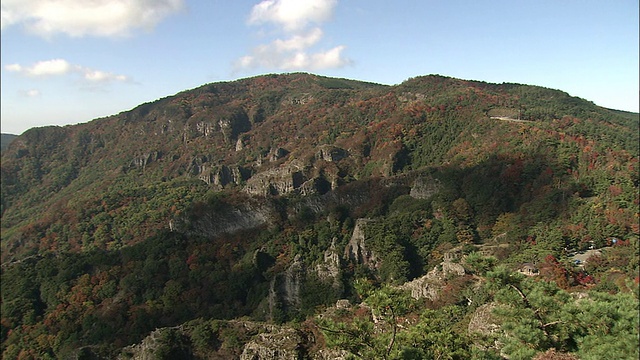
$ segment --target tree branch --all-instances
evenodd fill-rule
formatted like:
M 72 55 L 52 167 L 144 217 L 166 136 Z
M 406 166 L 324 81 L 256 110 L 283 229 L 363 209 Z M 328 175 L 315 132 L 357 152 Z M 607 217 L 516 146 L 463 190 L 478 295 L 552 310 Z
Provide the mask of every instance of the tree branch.
M 522 298 L 524 303 L 526 307 L 534 311 L 534 313 L 539 323 L 539 328 L 542 330 L 546 337 L 550 337 L 547 331 L 546 330 L 546 326 L 548 325 L 544 325 L 544 322 L 538 311 L 538 310 L 533 309 L 525 294 L 516 286 L 512 284 L 509 284 L 512 288 L 516 290 Z M 554 323 L 550 323 L 548 324 L 552 324 Z
M 389 305 L 389 308 L 391 312 L 391 318 L 392 328 L 393 330 L 392 337 L 388 346 L 387 349 L 385 358 L 388 358 L 391 352 L 395 342 L 395 339 L 397 331 L 397 325 L 395 317 L 395 313 L 393 307 Z

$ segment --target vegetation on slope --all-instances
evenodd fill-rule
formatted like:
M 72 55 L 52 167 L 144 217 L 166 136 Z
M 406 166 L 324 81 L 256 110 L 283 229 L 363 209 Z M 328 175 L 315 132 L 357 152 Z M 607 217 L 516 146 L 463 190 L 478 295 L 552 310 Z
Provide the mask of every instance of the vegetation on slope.
M 17 136 L 18 135 L 8 134 L 2 133 L 0 139 L 0 151 L 4 151 L 9 145 Z
M 585 358 L 607 352 L 637 358 L 637 315 L 638 249 L 638 116 L 602 108 L 557 90 L 514 84 L 491 84 L 433 76 L 417 77 L 394 87 L 294 73 L 211 84 L 140 106 L 133 110 L 80 125 L 28 130 L 2 156 L 2 351 L 7 358 L 62 358 L 91 353 L 111 358 L 125 346 L 140 341 L 157 327 L 171 327 L 200 318 L 201 323 L 244 316 L 274 323 L 302 322 L 342 297 L 369 305 L 369 311 L 355 306 L 311 325 L 333 346 L 364 358 L 470 358 L 499 341 L 487 354 L 523 359 L 558 352 Z M 396 287 L 424 275 L 441 264 L 445 253 L 464 245 L 466 276 L 448 279 L 437 300 L 413 300 Z M 207 358 L 207 351 L 237 356 L 247 339 L 230 345 L 221 334 L 233 326 L 217 322 L 208 343 L 190 330 L 181 335 L 190 356 Z M 375 267 L 343 256 L 359 219 L 369 218 L 365 242 L 378 258 Z M 501 331 L 479 338 L 467 328 L 476 309 L 491 303 Z M 294 269 L 301 288 L 296 300 L 270 296 Z M 332 252 L 342 257 L 336 278 L 328 280 L 316 270 Z M 573 266 L 572 253 L 592 248 L 610 247 L 582 267 Z M 540 267 L 540 276 L 533 281 L 510 273 L 526 262 Z M 588 293 L 588 300 L 567 301 L 574 293 Z M 478 254 L 482 247 L 493 249 L 491 259 Z M 429 194 L 414 195 L 422 183 Z M 441 326 L 450 317 L 454 326 Z M 594 314 L 603 315 L 595 327 Z M 372 323 L 373 314 L 383 323 Z

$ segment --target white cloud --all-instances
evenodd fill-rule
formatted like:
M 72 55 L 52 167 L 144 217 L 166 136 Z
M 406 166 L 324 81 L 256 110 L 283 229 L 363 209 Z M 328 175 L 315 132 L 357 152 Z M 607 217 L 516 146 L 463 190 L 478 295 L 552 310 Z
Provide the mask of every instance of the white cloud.
M 271 22 L 283 27 L 288 31 L 293 31 L 301 29 L 310 23 L 319 23 L 324 22 L 330 19 L 333 13 L 337 0 L 264 0 L 253 7 L 249 20 L 249 24 L 259 24 Z
M 1 6 L 1 30 L 14 25 L 21 25 L 29 31 L 41 36 L 46 37 L 61 33 L 74 37 L 79 37 L 87 35 L 98 36 L 125 36 L 130 34 L 132 30 L 141 28 L 150 30 L 166 17 L 181 10 L 184 6 L 184 0 L 3 0 Z
M 305 69 L 312 70 L 317 70 L 343 67 L 351 64 L 351 60 L 343 57 L 342 52 L 346 46 L 339 46 L 324 52 L 312 53 L 310 54 L 304 51 L 288 52 L 282 52 L 277 50 L 277 46 L 270 45 L 261 45 L 254 49 L 252 55 L 248 55 L 241 58 L 236 62 L 236 68 L 256 68 L 260 67 L 269 68 L 277 68 L 283 70 L 301 70 Z
M 317 53 L 312 55 L 311 66 L 316 69 L 335 68 L 343 67 L 352 63 L 352 61 L 348 59 L 342 57 L 342 52 L 346 47 L 342 45 L 336 47 L 325 52 Z
M 62 59 L 51 59 L 53 60 L 42 61 L 38 62 L 32 66 L 28 68 L 22 68 L 22 66 L 18 65 L 27 75 L 34 76 L 60 75 L 68 73 L 71 69 L 71 66 L 66 60 Z
M 315 28 L 310 32 L 306 34 L 295 35 L 290 38 L 286 40 L 276 39 L 272 44 L 278 52 L 284 52 L 294 50 L 303 50 L 309 47 L 314 45 L 322 39 L 323 33 L 320 28 Z
M 112 73 L 71 64 L 67 60 L 61 59 L 53 59 L 51 60 L 41 61 L 36 63 L 31 66 L 26 67 L 20 64 L 11 64 L 4 66 L 7 71 L 20 73 L 20 74 L 32 77 L 42 77 L 68 74 L 73 73 L 80 75 L 85 80 L 92 83 L 104 83 L 112 81 L 126 82 L 130 80 L 127 76 Z
M 80 68 L 79 70 L 81 71 L 85 80 L 92 82 L 102 82 L 115 81 L 119 81 L 123 82 L 128 80 L 128 77 L 98 70 L 94 70 L 86 68 Z
M 27 97 L 37 97 L 41 95 L 41 92 L 37 89 L 31 89 L 23 92 L 23 95 Z
M 8 64 L 10 65 L 6 65 L 5 68 L 7 71 L 14 72 L 21 72 L 22 70 L 22 66 L 18 64 Z
M 344 45 L 337 46 L 327 51 L 321 51 L 313 49 L 320 44 L 324 34 L 319 24 L 331 20 L 337 0 L 264 0 L 253 7 L 248 21 L 249 25 L 274 24 L 279 33 L 279 37 L 267 43 L 256 46 L 249 54 L 238 59 L 235 64 L 235 70 L 259 67 L 286 70 L 315 70 L 341 67 L 351 64 L 351 60 L 343 56 Z M 310 30 L 311 24 L 316 24 Z

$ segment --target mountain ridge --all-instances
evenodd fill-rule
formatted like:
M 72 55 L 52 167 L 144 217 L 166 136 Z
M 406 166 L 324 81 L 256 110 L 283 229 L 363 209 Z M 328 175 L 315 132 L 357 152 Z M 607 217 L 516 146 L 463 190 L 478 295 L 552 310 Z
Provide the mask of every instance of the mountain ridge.
M 514 114 L 546 126 L 544 122 L 559 121 L 564 116 L 592 116 L 600 128 L 595 136 L 608 136 L 607 141 L 618 141 L 620 146 L 637 154 L 638 141 L 632 137 L 622 138 L 615 128 L 626 125 L 633 132 L 638 124 L 625 117 L 609 115 L 609 111 L 556 90 L 512 84 L 501 85 L 455 79 L 436 75 L 412 78 L 394 87 L 297 73 L 285 75 L 267 75 L 235 81 L 209 84 L 136 107 L 120 114 L 73 126 L 31 129 L 16 139 L 15 148 L 4 155 L 3 174 L 13 174 L 3 178 L 3 195 L 3 223 L 13 224 L 12 214 L 5 211 L 13 200 L 13 192 L 25 187 L 13 186 L 15 172 L 7 171 L 25 152 L 35 156 L 47 156 L 50 160 L 30 173 L 25 182 L 40 185 L 31 189 L 56 193 L 60 190 L 77 191 L 84 185 L 95 186 L 95 175 L 118 178 L 131 171 L 145 173 L 136 181 L 152 178 L 175 178 L 190 174 L 209 183 L 236 185 L 248 181 L 252 174 L 289 163 L 286 159 L 297 158 L 301 169 L 312 165 L 321 145 L 332 145 L 339 151 L 353 154 L 345 160 L 351 168 L 374 175 L 390 176 L 401 167 L 418 167 L 437 163 L 444 155 L 448 143 L 438 144 L 436 138 L 426 144 L 412 142 L 401 132 L 423 128 L 431 136 L 430 127 L 441 131 L 450 117 L 469 117 L 480 127 L 490 113 Z M 323 174 L 306 174 L 291 167 L 272 171 L 272 176 L 305 175 L 297 179 L 303 183 L 316 179 L 336 186 L 346 177 L 333 161 L 326 161 L 318 170 Z M 262 175 L 250 181 L 255 193 L 271 193 L 280 191 L 269 187 L 270 176 Z M 410 164 L 410 146 L 428 154 L 432 160 L 424 162 L 424 156 Z M 87 179 L 83 182 L 76 181 L 87 166 L 96 168 L 85 172 Z M 344 88 L 348 86 L 364 87 L 364 92 Z M 379 130 L 395 126 L 395 134 Z M 585 124 L 564 124 L 573 130 Z M 546 106 L 545 101 L 556 98 L 552 106 Z M 351 173 L 346 175 L 356 178 L 364 174 Z M 540 92 L 543 98 L 531 98 Z M 78 188 L 66 188 L 75 182 Z M 467 126 L 459 123 L 459 131 Z M 434 123 L 425 122 L 430 116 Z
M 625 281 L 635 279 L 639 263 L 633 253 L 638 245 L 638 115 L 609 110 L 557 90 L 519 84 L 493 84 L 434 75 L 416 77 L 392 86 L 295 73 L 208 84 L 83 124 L 29 129 L 19 136 L 2 155 L 2 347 L 5 357 L 79 356 L 83 351 L 111 359 L 152 333 L 144 343 L 170 344 L 165 353 L 238 356 L 264 345 L 247 321 L 239 331 L 237 323 L 218 320 L 245 317 L 274 324 L 309 321 L 293 348 L 311 350 L 307 337 L 321 334 L 345 352 L 380 357 L 410 351 L 394 344 L 388 336 L 398 331 L 387 303 L 406 304 L 407 317 L 417 321 L 419 308 L 437 317 L 454 308 L 458 313 L 451 316 L 461 329 L 479 305 L 507 301 L 500 295 L 514 286 L 524 294 L 594 291 L 629 292 Z M 329 335 L 354 333 L 356 323 L 340 322 L 340 313 L 352 320 L 361 315 L 381 317 L 385 344 L 348 343 Z M 540 276 L 562 290 L 541 290 L 542 282 L 501 283 L 525 263 L 540 267 Z M 613 250 L 589 265 L 589 274 L 572 264 L 570 252 L 610 246 Z M 545 328 L 550 337 L 530 348 L 542 353 L 553 347 L 563 352 L 583 352 Z M 314 319 L 316 309 L 346 298 L 355 305 L 367 298 L 368 310 L 362 305 L 348 306 L 321 320 Z M 394 288 L 424 286 L 410 292 L 429 295 L 415 305 Z M 266 325 L 263 340 L 291 330 Z M 468 351 L 473 342 L 459 330 L 460 351 Z

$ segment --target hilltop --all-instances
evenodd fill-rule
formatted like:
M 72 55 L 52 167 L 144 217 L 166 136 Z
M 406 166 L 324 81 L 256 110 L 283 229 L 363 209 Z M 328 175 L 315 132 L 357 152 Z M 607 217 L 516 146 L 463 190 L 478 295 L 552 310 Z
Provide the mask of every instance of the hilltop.
M 266 76 L 203 85 L 115 115 L 72 126 L 33 128 L 16 138 L 2 155 L 2 348 L 5 355 L 68 356 L 89 353 L 110 357 L 168 343 L 166 350 L 201 358 L 214 355 L 233 358 L 258 346 L 257 334 L 293 332 L 300 337 L 296 344 L 309 359 L 327 346 L 360 356 L 409 356 L 397 326 L 395 314 L 388 313 L 385 301 L 402 299 L 408 328 L 425 325 L 419 318 L 430 311 L 433 319 L 451 317 L 458 326 L 452 332 L 464 354 L 492 342 L 472 339 L 468 327 L 480 306 L 496 306 L 528 292 L 548 294 L 558 305 L 574 293 L 589 291 L 597 302 L 625 301 L 637 305 L 637 295 L 627 298 L 638 271 L 638 115 L 607 109 L 558 90 L 519 84 L 493 84 L 428 74 L 391 86 L 298 73 Z M 579 331 L 591 348 L 557 337 L 568 329 L 543 327 L 528 356 L 550 350 L 580 354 L 601 349 L 588 327 Z M 383 319 L 386 344 L 350 337 L 371 330 L 364 316 L 357 331 L 355 319 L 369 311 Z M 582 269 L 571 262 L 574 252 L 611 246 L 614 239 L 616 245 Z M 511 315 L 501 319 L 503 347 L 494 354 L 515 354 L 510 341 L 528 343 L 509 330 Z M 540 270 L 540 280 L 504 280 L 525 263 Z M 340 299 L 349 299 L 347 310 L 333 314 L 330 306 Z M 539 309 L 551 307 L 545 299 L 531 299 Z M 323 305 L 329 312 L 324 321 L 314 320 Z M 436 350 L 424 339 L 424 352 Z M 306 324 L 291 331 L 291 321 Z M 549 312 L 545 321 L 561 321 Z M 418 296 L 414 301 L 399 288 Z M 143 341 L 138 348 L 125 346 Z

